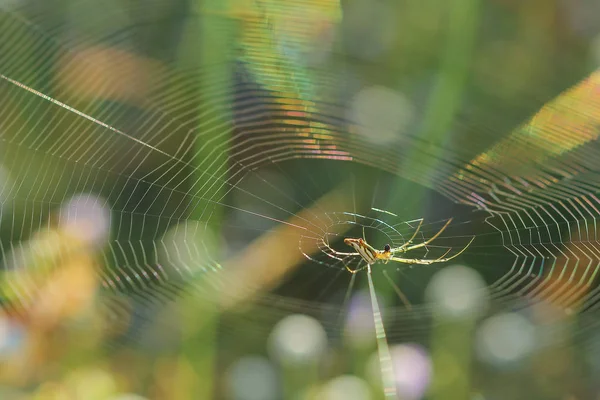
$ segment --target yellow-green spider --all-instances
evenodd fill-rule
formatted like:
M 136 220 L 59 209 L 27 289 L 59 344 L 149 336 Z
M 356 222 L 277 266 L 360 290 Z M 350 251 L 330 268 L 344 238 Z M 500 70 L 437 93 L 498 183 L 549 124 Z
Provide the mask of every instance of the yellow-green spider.
M 421 264 L 428 265 L 434 263 L 446 262 L 458 256 L 466 250 L 473 241 L 474 236 L 461 251 L 449 257 L 444 257 L 453 249 L 451 248 L 438 258 L 434 259 L 425 259 L 397 257 L 396 255 L 405 253 L 426 246 L 435 240 L 445 230 L 452 220 L 452 217 L 446 223 L 436 234 L 424 242 L 417 244 L 411 245 L 419 231 L 423 222 L 422 218 L 412 237 L 405 243 L 398 247 L 392 248 L 387 243 L 383 250 L 378 250 L 367 243 L 364 237 L 364 227 L 363 230 L 363 238 L 345 238 L 344 243 L 354 249 L 357 253 L 339 253 L 337 254 L 348 256 L 360 256 L 366 263 L 367 266 L 353 270 L 346 265 L 346 269 L 353 274 L 365 269 L 371 274 L 371 266 L 377 262 L 381 261 L 386 264 L 390 261 L 400 262 L 406 264 Z

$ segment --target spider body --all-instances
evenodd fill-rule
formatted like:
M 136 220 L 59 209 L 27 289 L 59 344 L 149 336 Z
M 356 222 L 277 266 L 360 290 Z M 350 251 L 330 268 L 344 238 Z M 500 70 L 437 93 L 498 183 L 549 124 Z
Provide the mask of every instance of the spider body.
M 396 248 L 391 248 L 389 244 L 386 244 L 383 250 L 378 250 L 367 243 L 364 237 L 364 228 L 363 231 L 363 238 L 345 238 L 344 243 L 354 249 L 357 253 L 338 253 L 341 255 L 353 255 L 360 256 L 367 266 L 353 270 L 346 266 L 347 270 L 353 274 L 363 269 L 367 268 L 369 273 L 371 272 L 371 266 L 378 261 L 382 261 L 386 263 L 393 261 L 408 264 L 421 264 L 428 265 L 433 263 L 446 262 L 456 257 L 466 250 L 472 242 L 474 238 L 460 251 L 450 257 L 444 258 L 452 249 L 448 249 L 443 255 L 436 259 L 427 259 L 405 258 L 395 256 L 409 251 L 426 246 L 432 242 L 445 230 L 452 220 L 451 218 L 445 224 L 437 233 L 427 240 L 418 244 L 412 245 L 413 241 L 421 227 L 423 222 L 422 218 L 419 224 L 412 236 L 407 242 Z
M 381 260 L 387 263 L 391 257 L 391 249 L 388 244 L 383 250 L 379 250 L 375 249 L 367 243 L 364 239 L 360 238 L 356 239 L 352 238 L 345 238 L 343 242 L 353 248 L 363 259 L 368 264 L 373 264 L 380 260 Z

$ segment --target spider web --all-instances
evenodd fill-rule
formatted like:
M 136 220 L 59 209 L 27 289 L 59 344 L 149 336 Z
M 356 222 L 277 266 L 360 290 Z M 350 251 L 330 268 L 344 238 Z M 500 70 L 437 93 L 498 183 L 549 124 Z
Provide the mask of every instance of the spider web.
M 290 37 L 288 41 L 267 46 L 268 26 L 294 12 L 284 6 L 251 14 L 253 27 L 240 43 L 241 50 L 227 54 L 234 67 L 232 88 L 214 66 L 188 64 L 135 55 L 134 28 L 113 6 L 101 9 L 95 26 L 69 26 L 53 10 L 38 14 L 27 8 L 14 8 L 0 15 L 0 36 L 13 38 L 0 44 L 0 130 L 5 181 L 2 190 L 2 256 L 5 272 L 4 307 L 17 309 L 35 302 L 44 280 L 29 270 L 33 265 L 47 274 L 59 261 L 45 262 L 48 256 L 36 241 L 42 233 L 85 220 L 85 209 L 93 207 L 110 212 L 110 226 L 100 246 L 102 257 L 96 268 L 102 287 L 99 300 L 116 323 L 132 308 L 148 320 L 158 306 L 188 295 L 200 302 L 233 309 L 250 298 L 272 318 L 292 312 L 338 314 L 356 278 L 345 270 L 359 267 L 360 257 L 340 254 L 353 252 L 343 244 L 343 237 L 363 237 L 376 248 L 401 246 L 424 219 L 414 243 L 423 242 L 440 230 L 449 218 L 454 219 L 440 239 L 404 257 L 435 260 L 448 250 L 459 251 L 475 238 L 459 260 L 483 274 L 495 307 L 522 307 L 545 299 L 570 312 L 596 313 L 600 294 L 595 282 L 600 262 L 596 223 L 599 212 L 598 130 L 600 73 L 595 72 L 539 109 L 531 119 L 507 133 L 488 127 L 466 144 L 461 139 L 436 143 L 410 129 L 383 144 L 365 135 L 359 124 L 349 121 L 341 90 L 351 87 L 338 62 L 295 63 L 293 58 L 311 39 Z M 417 337 L 427 330 L 433 308 L 423 299 L 424 282 L 444 265 L 412 267 L 388 264 L 373 266 L 376 287 L 401 287 L 414 305 L 408 310 L 399 299 L 384 312 L 400 321 L 410 319 L 411 325 L 399 323 L 386 330 L 389 341 L 401 341 Z M 75 14 L 99 12 L 81 0 L 68 9 Z M 333 6 L 322 14 L 325 26 L 337 24 L 339 15 Z M 142 21 L 153 23 L 156 10 L 130 9 Z M 97 245 L 95 236 L 76 231 L 83 246 Z M 450 131 L 481 128 L 458 120 Z M 328 331 L 340 330 L 337 318 L 323 320 Z M 79 207 L 66 207 L 81 194 L 94 194 L 79 200 Z M 77 250 L 66 246 L 58 260 Z M 545 102 L 531 99 L 536 106 Z

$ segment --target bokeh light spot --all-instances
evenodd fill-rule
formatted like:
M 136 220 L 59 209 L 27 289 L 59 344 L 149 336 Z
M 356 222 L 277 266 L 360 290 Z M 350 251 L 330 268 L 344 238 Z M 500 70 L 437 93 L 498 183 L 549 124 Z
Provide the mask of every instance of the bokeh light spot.
M 161 265 L 168 266 L 175 269 L 179 275 L 193 274 L 199 271 L 206 271 L 215 266 L 211 254 L 215 251 L 216 243 L 213 233 L 209 229 L 206 224 L 199 221 L 185 221 L 169 229 L 157 244 L 158 250 L 158 259 Z
M 273 357 L 283 363 L 290 364 L 301 364 L 314 361 L 319 357 L 326 348 L 327 344 L 327 335 L 321 324 L 315 319 L 306 315 L 296 314 L 287 317 L 277 323 L 270 335 L 269 342 L 270 351 Z
M 110 211 L 105 201 L 95 196 L 87 194 L 81 194 L 73 197 L 66 202 L 62 207 L 60 213 L 60 223 L 61 227 L 74 236 L 82 240 L 86 244 L 92 246 L 99 246 L 105 243 L 108 238 L 110 226 Z
M 396 345 L 391 348 L 391 353 L 396 383 L 399 395 L 405 400 L 420 399 L 425 392 L 430 381 L 432 370 L 430 359 L 425 349 L 420 346 L 411 344 L 405 345 Z
M 453 318 L 471 317 L 476 316 L 483 312 L 487 308 L 488 300 L 488 294 L 486 285 L 479 273 L 472 269 L 461 265 L 454 265 L 445 268 L 436 273 L 429 284 L 426 290 L 427 297 L 433 302 L 437 311 L 442 315 Z
M 392 360 L 396 384 L 397 392 L 400 397 L 405 400 L 412 400 L 421 399 L 428 387 L 431 380 L 432 370 L 431 360 L 426 349 L 417 344 L 409 343 L 411 344 L 399 344 L 395 345 L 390 348 L 390 353 Z M 371 355 L 367 364 L 366 372 L 371 382 L 378 385 L 381 381 L 380 363 L 378 355 L 376 352 Z
M 531 352 L 535 344 L 535 328 L 529 320 L 520 314 L 514 313 L 502 313 L 491 317 L 484 321 L 477 331 L 476 340 L 476 345 L 478 356 L 483 360 L 493 365 L 500 366 L 510 363 L 519 361 Z
M 227 376 L 228 388 L 232 399 L 237 400 L 266 400 L 277 399 L 277 375 L 273 366 L 267 359 L 257 356 L 251 356 L 238 359 L 229 369 Z
M 380 86 L 371 86 L 360 90 L 353 98 L 348 114 L 348 120 L 355 124 L 356 131 L 365 139 L 373 143 L 381 145 L 389 143 L 398 139 L 402 134 L 406 132 L 414 117 L 414 107 L 407 97 L 401 93 L 386 87 Z
M 5 357 L 9 356 L 19 349 L 24 340 L 25 332 L 21 326 L 15 323 L 10 319 L 0 315 L 0 360 Z
M 344 375 L 333 379 L 324 386 L 317 397 L 318 399 L 327 400 L 368 400 L 372 398 L 368 384 L 361 378 L 351 375 Z

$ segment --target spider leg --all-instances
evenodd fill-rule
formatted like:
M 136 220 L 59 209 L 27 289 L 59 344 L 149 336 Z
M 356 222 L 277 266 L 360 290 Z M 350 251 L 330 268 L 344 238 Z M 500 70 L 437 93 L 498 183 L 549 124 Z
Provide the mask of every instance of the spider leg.
M 360 267 L 361 263 L 362 265 L 363 260 L 362 259 L 359 263 L 357 268 L 353 270 L 349 267 L 346 264 L 345 267 L 351 274 L 356 274 L 356 273 L 365 269 L 369 266 L 368 264 L 364 267 Z M 370 269 L 369 267 L 369 271 L 370 273 Z
M 423 259 L 412 259 L 396 257 L 389 258 L 394 261 L 403 263 L 408 264 L 415 264 L 428 265 L 436 263 L 446 262 L 453 259 L 463 253 L 470 245 L 473 241 L 475 237 L 473 237 L 469 242 L 462 250 L 455 254 L 450 257 L 444 258 L 453 248 L 448 249 L 442 256 L 436 259 L 429 259 L 431 260 Z
M 471 244 L 474 240 L 475 238 L 474 235 L 464 248 L 458 252 L 450 257 L 444 259 L 442 258 L 435 261 L 437 262 L 443 262 L 448 261 L 458 256 L 464 252 Z M 444 254 L 444 255 L 448 254 L 449 251 Z
M 429 265 L 437 262 L 441 262 L 446 261 L 452 258 L 454 258 L 454 256 L 450 258 L 446 259 L 443 258 L 453 249 L 449 248 L 443 255 L 436 259 L 412 259 L 396 257 L 392 257 L 391 260 L 403 263 L 410 264 L 414 264 Z
M 361 255 L 357 252 L 339 252 L 330 248 L 329 251 L 331 251 L 331 253 L 337 256 L 359 256 Z
M 436 234 L 426 241 L 422 243 L 407 247 L 404 248 L 403 251 L 408 251 L 426 246 L 427 245 L 432 242 L 439 237 L 439 236 L 447 227 L 451 222 L 454 218 L 450 218 L 446 223 Z
M 326 240 L 322 240 L 323 243 L 327 245 L 326 246 L 331 253 L 332 254 L 336 256 L 359 256 L 361 255 L 357 252 L 343 252 L 337 251 L 330 247 L 328 239 Z
M 394 252 L 400 251 L 402 250 L 409 246 L 413 241 L 416 236 L 420 230 L 421 227 L 424 219 L 422 218 L 421 217 L 420 222 L 417 227 L 411 238 L 405 243 L 399 247 L 390 251 Z

